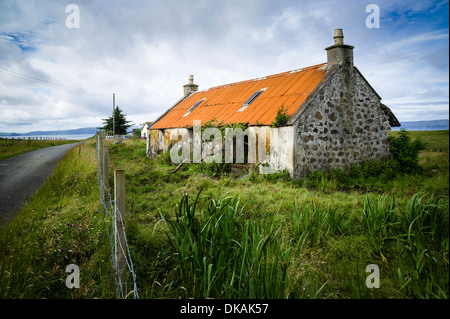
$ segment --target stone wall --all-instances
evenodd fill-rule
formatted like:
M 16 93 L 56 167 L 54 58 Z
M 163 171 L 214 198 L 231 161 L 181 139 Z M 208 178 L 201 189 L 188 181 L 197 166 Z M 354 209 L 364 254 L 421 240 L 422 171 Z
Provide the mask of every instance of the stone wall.
M 294 170 L 294 126 L 287 126 L 278 128 L 264 127 L 256 127 L 255 132 L 258 137 L 258 142 L 261 136 L 266 135 L 266 151 L 268 162 L 275 171 L 288 170 L 292 177 L 293 176 Z M 259 157 L 257 162 L 260 162 Z M 261 143 L 257 145 L 260 147 Z M 266 171 L 270 173 L 270 170 Z
M 191 143 L 192 135 L 192 130 L 185 128 L 173 128 L 175 129 L 155 130 L 149 130 L 149 134 L 148 134 L 146 151 L 148 157 L 154 157 L 159 154 L 167 152 L 171 147 L 183 139 L 184 143 Z
M 272 128 L 268 126 L 254 126 L 249 128 L 248 132 L 249 136 L 248 140 L 255 142 L 255 148 L 250 151 L 248 158 L 250 163 L 255 163 L 257 164 L 261 162 L 270 164 L 274 170 L 282 170 L 287 169 L 293 176 L 294 168 L 294 126 L 289 126 L 276 128 Z M 155 130 L 150 130 L 147 140 L 147 155 L 153 157 L 159 154 L 167 152 L 172 147 L 176 145 L 183 139 L 183 147 L 187 147 L 187 149 L 192 149 L 193 133 L 193 129 L 181 128 L 173 128 L 175 129 Z M 263 168 L 262 173 L 273 172 L 273 170 Z M 225 152 L 225 142 L 222 148 Z M 194 161 L 191 155 L 190 162 Z M 225 156 L 221 160 L 225 162 Z M 236 145 L 232 146 L 235 150 Z
M 366 160 L 377 159 L 389 157 L 389 146 L 388 133 L 390 129 L 388 118 L 380 106 L 380 98 L 355 68 L 344 68 L 340 67 L 330 78 L 327 83 L 319 91 L 294 124 L 295 143 L 294 150 L 294 178 L 301 178 L 315 170 L 328 170 L 332 168 L 348 168 L 353 164 L 362 162 Z
M 277 171 L 288 170 L 292 177 L 293 176 L 294 168 L 294 126 L 289 126 L 273 128 L 269 126 L 254 126 L 249 128 L 249 132 L 256 144 L 256 157 L 254 161 L 256 164 L 263 163 L 270 164 L 270 167 L 260 166 L 260 173 L 267 174 Z

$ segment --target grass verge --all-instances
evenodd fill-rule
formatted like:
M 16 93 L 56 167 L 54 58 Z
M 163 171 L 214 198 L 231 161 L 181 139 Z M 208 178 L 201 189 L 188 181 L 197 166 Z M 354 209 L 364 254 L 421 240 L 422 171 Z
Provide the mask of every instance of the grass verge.
M 57 166 L 54 173 L 46 183 L 28 203 L 16 218 L 3 228 L 0 234 L 0 298 L 113 298 L 115 289 L 113 281 L 108 279 L 111 269 L 109 253 L 109 242 L 106 242 L 103 232 L 103 217 L 97 211 L 99 201 L 95 149 L 92 142 L 88 142 L 71 150 Z M 64 283 L 69 274 L 64 271 L 69 264 L 78 264 L 81 274 L 81 289 L 68 289 Z

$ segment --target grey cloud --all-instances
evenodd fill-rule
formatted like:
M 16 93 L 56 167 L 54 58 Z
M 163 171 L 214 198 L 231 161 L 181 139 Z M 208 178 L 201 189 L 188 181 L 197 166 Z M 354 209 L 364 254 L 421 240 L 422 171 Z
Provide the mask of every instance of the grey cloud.
M 433 99 L 449 98 L 449 93 L 448 88 L 446 89 L 437 88 L 433 88 L 428 90 L 427 90 L 417 94 L 416 95 L 418 99 L 422 99 L 426 100 Z
M 10 127 L 21 126 L 27 126 L 32 124 L 32 122 L 8 122 L 0 121 L 0 126 Z
M 443 72 L 447 72 L 448 74 L 449 68 L 449 52 L 448 47 L 446 48 L 442 47 L 437 49 L 436 50 L 425 57 L 433 67 Z
M 17 72 L 84 91 L 93 91 L 100 94 L 95 96 L 42 86 L 51 91 L 51 97 L 36 91 L 28 104 L 8 94 L 8 87 L 21 87 L 20 95 L 31 94 L 31 88 L 38 83 L 12 78 L 0 90 L 0 97 L 6 97 L 11 107 L 29 105 L 26 109 L 39 123 L 44 121 L 36 111 L 42 110 L 40 98 L 47 97 L 49 118 L 69 117 L 65 123 L 83 122 L 81 126 L 97 126 L 111 111 L 112 93 L 116 93 L 116 102 L 130 118 L 143 117 L 141 122 L 150 121 L 180 98 L 188 75 L 193 74 L 201 88 L 277 73 L 326 61 L 325 47 L 332 44 L 333 28 L 344 28 L 345 42 L 355 46 L 355 62 L 379 93 L 387 92 L 384 98 L 417 97 L 413 94 L 422 94 L 424 99 L 434 91 L 444 101 L 447 90 L 426 82 L 419 91 L 411 79 L 411 70 L 424 67 L 419 61 L 428 63 L 425 72 L 430 79 L 436 74 L 448 74 L 448 62 L 442 60 L 448 53 L 448 46 L 436 47 L 436 40 L 431 41 L 431 50 L 425 51 L 419 46 L 415 47 L 409 42 L 397 47 L 393 44 L 404 38 L 413 36 L 417 30 L 405 28 L 399 20 L 384 19 L 381 30 L 369 30 L 364 25 L 366 3 L 358 1 L 336 1 L 250 0 L 210 1 L 206 0 L 98 1 L 79 0 L 75 2 L 80 7 L 80 29 L 68 29 L 65 25 L 67 1 L 33 1 L 21 2 L 9 0 L 0 2 L 0 29 L 4 33 L 33 31 L 32 45 L 37 49 L 31 54 L 25 55 L 16 44 L 0 39 L 0 64 L 14 66 Z M 437 7 L 430 2 L 421 0 L 409 5 L 401 1 L 379 0 L 382 13 L 426 10 Z M 0 73 L 2 79 L 7 76 Z M 64 123 L 60 120 L 53 123 Z

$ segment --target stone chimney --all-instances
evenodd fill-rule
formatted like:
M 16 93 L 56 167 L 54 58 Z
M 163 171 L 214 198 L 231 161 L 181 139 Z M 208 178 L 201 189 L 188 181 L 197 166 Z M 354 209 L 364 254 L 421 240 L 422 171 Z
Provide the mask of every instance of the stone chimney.
M 329 70 L 332 66 L 337 65 L 343 65 L 352 68 L 353 66 L 353 50 L 354 46 L 344 44 L 344 38 L 342 29 L 334 29 L 334 45 L 324 48 L 327 52 L 327 70 Z
M 189 75 L 188 82 L 189 80 L 188 84 L 187 84 L 183 86 L 184 90 L 184 95 L 185 97 L 189 95 L 191 93 L 198 91 L 198 85 L 193 83 L 194 79 L 193 75 Z

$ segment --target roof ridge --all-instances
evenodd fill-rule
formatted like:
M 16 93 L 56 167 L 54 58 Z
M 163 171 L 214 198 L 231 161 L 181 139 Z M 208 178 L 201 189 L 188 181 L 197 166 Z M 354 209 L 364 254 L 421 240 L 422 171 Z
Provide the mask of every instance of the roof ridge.
M 274 78 L 280 76 L 288 75 L 292 73 L 300 72 L 322 67 L 327 64 L 326 62 L 324 63 L 318 64 L 311 66 L 283 72 L 265 76 L 260 77 L 247 80 L 240 81 L 211 87 L 207 89 L 197 91 L 196 93 L 199 92 L 203 92 L 215 89 L 225 88 L 231 86 L 243 84 L 247 83 L 261 80 Z

